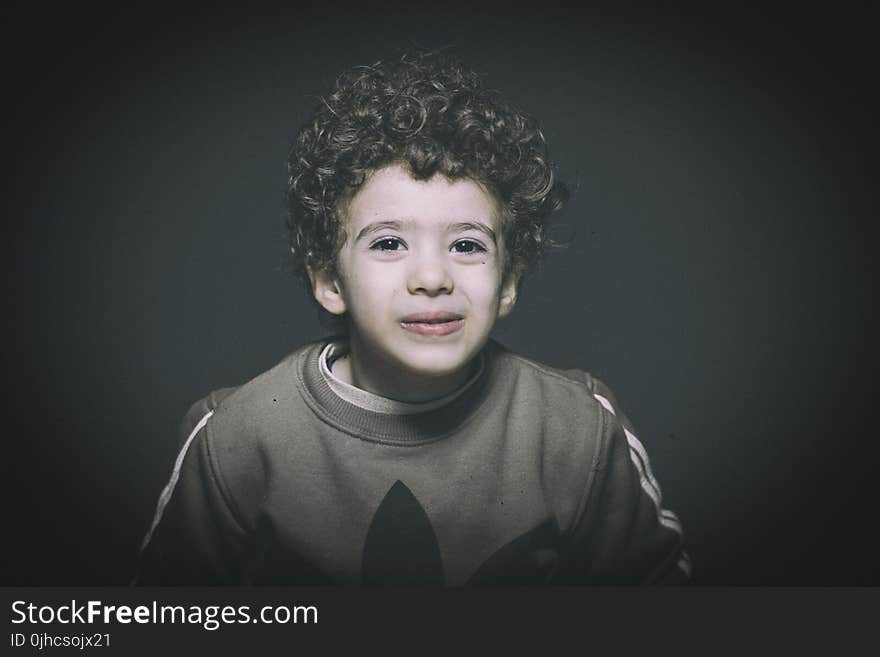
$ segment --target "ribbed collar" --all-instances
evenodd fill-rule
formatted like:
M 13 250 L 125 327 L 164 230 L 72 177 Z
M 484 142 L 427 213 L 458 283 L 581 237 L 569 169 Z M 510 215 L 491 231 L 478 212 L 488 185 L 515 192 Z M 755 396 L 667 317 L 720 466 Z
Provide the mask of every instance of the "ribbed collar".
M 418 445 L 439 440 L 455 432 L 479 413 L 493 388 L 493 382 L 499 375 L 497 353 L 504 348 L 490 339 L 483 350 L 485 366 L 466 392 L 440 408 L 416 414 L 400 415 L 376 412 L 362 408 L 345 400 L 335 393 L 320 370 L 320 356 L 327 342 L 317 342 L 300 352 L 296 366 L 296 370 L 303 396 L 309 406 L 326 423 L 346 433 L 368 441 L 397 445 Z
M 332 373 L 332 365 L 334 361 L 348 353 L 348 345 L 343 341 L 332 341 L 327 344 L 321 352 L 319 359 L 320 371 L 325 380 L 337 396 L 363 409 L 386 414 L 408 415 L 422 413 L 434 410 L 449 404 L 457 397 L 466 392 L 483 371 L 485 358 L 482 352 L 476 357 L 471 376 L 456 389 L 442 397 L 424 402 L 405 402 L 384 397 L 356 387 L 341 380 Z

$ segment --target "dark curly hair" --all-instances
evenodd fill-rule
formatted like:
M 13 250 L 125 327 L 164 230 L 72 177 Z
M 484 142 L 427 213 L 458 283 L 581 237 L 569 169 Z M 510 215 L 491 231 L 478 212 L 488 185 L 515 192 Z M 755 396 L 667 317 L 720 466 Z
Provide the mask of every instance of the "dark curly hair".
M 545 228 L 551 214 L 562 207 L 568 196 L 567 189 L 555 176 L 548 159 L 546 141 L 535 120 L 504 101 L 496 92 L 485 89 L 477 73 L 435 52 L 353 68 L 338 77 L 332 94 L 320 103 L 311 119 L 300 131 L 288 157 L 288 224 L 294 267 L 303 275 L 308 269 L 336 271 L 336 254 L 346 238 L 343 217 L 346 203 L 374 170 L 393 163 L 404 164 L 416 179 L 428 179 L 438 172 L 450 179 L 467 178 L 480 182 L 495 196 L 503 209 L 502 230 L 506 251 L 505 272 L 522 273 L 539 262 L 547 243 Z

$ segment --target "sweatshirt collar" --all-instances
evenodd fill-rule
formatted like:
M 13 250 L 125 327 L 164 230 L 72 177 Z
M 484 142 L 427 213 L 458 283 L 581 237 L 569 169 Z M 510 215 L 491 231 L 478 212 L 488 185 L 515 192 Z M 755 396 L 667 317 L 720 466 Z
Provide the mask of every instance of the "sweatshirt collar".
M 333 374 L 332 369 L 334 361 L 345 356 L 348 352 L 348 347 L 344 340 L 328 342 L 321 351 L 319 358 L 320 372 L 333 391 L 341 398 L 363 409 L 387 414 L 408 415 L 427 412 L 443 407 L 468 390 L 479 377 L 484 367 L 485 358 L 482 352 L 476 358 L 472 368 L 473 372 L 466 382 L 453 391 L 439 398 L 424 402 L 417 403 L 400 401 L 375 394 L 359 388 L 343 381 Z
M 321 370 L 322 355 L 327 347 L 328 341 L 314 343 L 300 353 L 296 368 L 299 384 L 306 402 L 321 420 L 338 429 L 363 440 L 394 445 L 418 445 L 439 440 L 458 430 L 480 412 L 492 388 L 491 382 L 497 378 L 497 353 L 502 347 L 490 339 L 480 353 L 482 367 L 464 386 L 447 397 L 439 407 L 432 407 L 420 412 L 406 414 L 382 412 L 364 407 L 338 394 Z

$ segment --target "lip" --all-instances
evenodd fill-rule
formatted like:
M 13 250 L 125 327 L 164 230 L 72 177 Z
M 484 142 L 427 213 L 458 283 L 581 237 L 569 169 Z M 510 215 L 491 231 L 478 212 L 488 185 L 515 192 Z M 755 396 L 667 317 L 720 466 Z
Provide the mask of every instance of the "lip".
M 444 336 L 454 333 L 462 328 L 464 324 L 464 317 L 458 313 L 443 311 L 416 313 L 405 316 L 400 321 L 401 327 L 410 332 L 427 336 Z

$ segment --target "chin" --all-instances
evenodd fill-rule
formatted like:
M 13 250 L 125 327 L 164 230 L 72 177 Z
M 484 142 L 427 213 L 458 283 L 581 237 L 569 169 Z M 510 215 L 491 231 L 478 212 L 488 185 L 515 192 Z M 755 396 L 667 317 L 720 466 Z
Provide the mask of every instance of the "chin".
M 409 351 L 402 360 L 403 364 L 412 372 L 425 377 L 440 378 L 456 374 L 469 365 L 476 353 L 471 355 L 468 351 L 452 345 L 444 346 L 438 346 L 424 347 Z

